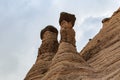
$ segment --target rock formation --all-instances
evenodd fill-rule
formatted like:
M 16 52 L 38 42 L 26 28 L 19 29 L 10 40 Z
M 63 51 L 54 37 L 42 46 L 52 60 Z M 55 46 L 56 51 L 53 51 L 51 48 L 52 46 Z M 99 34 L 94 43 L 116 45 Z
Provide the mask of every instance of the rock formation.
M 120 78 L 120 9 L 119 9 L 109 18 L 107 18 L 102 21 L 103 22 L 103 26 L 99 33 L 92 39 L 90 39 L 90 41 L 88 43 L 78 55 L 78 52 L 76 51 L 75 36 L 75 32 L 73 28 L 75 21 L 76 20 L 75 15 L 64 12 L 63 11 L 60 15 L 59 23 L 61 27 L 60 33 L 61 37 L 60 43 L 58 48 L 57 34 L 57 30 L 53 27 L 54 29 L 51 30 L 46 28 L 42 31 L 41 30 L 41 35 L 42 43 L 40 49 L 39 47 L 38 56 L 36 62 L 28 73 L 25 79 L 26 80 L 119 80 Z
M 104 75 L 100 77 L 104 80 L 119 80 L 120 78 L 120 9 L 118 9 L 110 18 L 106 18 L 101 22 L 103 22 L 103 26 L 99 33 L 89 42 L 88 43 L 85 47 L 80 53 L 81 56 L 82 54 L 82 57 L 86 60 L 89 65 L 93 67 L 93 69 L 95 69 L 99 74 L 103 74 Z
M 42 43 L 38 51 L 38 54 L 37 59 L 35 63 L 30 70 L 26 76 L 25 80 L 36 80 L 40 79 L 39 80 L 44 76 L 47 71 L 48 71 L 49 67 L 50 64 L 52 59 L 57 51 L 59 45 L 57 39 L 58 32 L 57 29 L 50 25 L 48 26 L 42 30 L 40 36 L 41 34 L 40 38 L 41 36 Z

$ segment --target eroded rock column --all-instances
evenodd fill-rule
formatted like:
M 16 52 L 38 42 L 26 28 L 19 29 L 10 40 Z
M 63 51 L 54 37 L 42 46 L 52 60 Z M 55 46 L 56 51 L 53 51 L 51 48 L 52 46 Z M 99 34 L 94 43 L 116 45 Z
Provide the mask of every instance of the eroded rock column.
M 76 42 L 75 39 L 75 32 L 73 28 L 75 21 L 76 20 L 75 15 L 64 12 L 63 11 L 60 15 L 60 19 L 59 21 L 61 28 L 60 33 L 61 37 L 60 44 L 58 50 L 56 54 L 52 60 L 52 62 L 50 66 L 49 70 L 46 74 L 42 79 L 43 80 L 79 80 L 86 75 L 94 73 L 92 72 L 92 68 L 82 59 L 82 57 L 78 54 L 77 53 L 75 42 Z
M 35 63 L 30 70 L 27 75 L 25 79 L 26 80 L 41 80 L 42 76 L 43 78 L 44 76 L 48 70 L 49 66 L 51 63 L 51 61 L 57 51 L 59 43 L 58 45 L 57 37 L 58 33 L 58 32 L 56 28 L 52 26 L 48 26 L 42 30 L 40 35 L 42 42 L 42 43 L 38 51 L 38 54 L 37 59 Z

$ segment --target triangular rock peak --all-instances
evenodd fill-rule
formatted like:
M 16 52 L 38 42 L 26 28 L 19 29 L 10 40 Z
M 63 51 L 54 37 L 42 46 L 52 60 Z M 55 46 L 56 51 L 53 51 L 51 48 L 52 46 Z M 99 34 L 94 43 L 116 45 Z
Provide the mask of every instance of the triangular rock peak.
M 62 12 L 60 15 L 59 23 L 61 27 L 60 31 L 61 39 L 59 44 L 57 40 L 58 33 L 57 29 L 53 26 L 49 25 L 41 31 L 41 37 L 42 43 L 38 51 L 38 55 L 37 59 L 35 63 L 30 70 L 26 76 L 24 80 L 120 80 L 120 9 L 118 9 L 110 18 L 106 18 L 102 21 L 103 25 L 103 26 L 99 33 L 92 39 L 87 44 L 80 53 L 79 55 L 77 51 L 76 52 L 76 47 L 75 32 L 73 28 L 76 18 L 74 14 L 66 13 L 67 12 Z

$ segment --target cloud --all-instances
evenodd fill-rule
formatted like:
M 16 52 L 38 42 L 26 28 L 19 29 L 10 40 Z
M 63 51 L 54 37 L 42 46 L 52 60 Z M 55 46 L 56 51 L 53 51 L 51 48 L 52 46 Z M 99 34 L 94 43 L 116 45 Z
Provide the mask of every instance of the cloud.
M 102 26 L 101 20 L 103 19 L 100 17 L 88 17 L 86 18 L 85 18 L 83 22 L 82 22 L 80 26 L 77 27 L 79 28 L 75 28 L 76 32 L 77 39 L 76 37 L 77 41 L 77 47 L 78 51 L 82 50 L 83 47 L 88 43 L 89 39 L 91 39 L 98 33 Z
M 118 7 L 117 3 L 119 2 L 116 0 L 117 1 L 111 0 L 91 0 L 93 1 L 88 0 L 84 1 L 86 0 L 73 1 L 67 0 L 63 1 L 63 0 L 58 1 L 56 0 L 52 0 L 56 3 L 53 4 L 57 4 L 55 6 L 61 10 L 69 12 L 75 12 L 75 13 L 80 15 L 83 16 L 87 15 L 88 17 L 90 15 L 97 16 L 101 14 L 106 14 L 104 13 L 108 11 L 109 12 L 113 11 L 114 8 L 115 10 L 117 6 Z M 112 5 L 112 10 L 111 8 Z M 114 5 L 115 4 L 117 5 Z

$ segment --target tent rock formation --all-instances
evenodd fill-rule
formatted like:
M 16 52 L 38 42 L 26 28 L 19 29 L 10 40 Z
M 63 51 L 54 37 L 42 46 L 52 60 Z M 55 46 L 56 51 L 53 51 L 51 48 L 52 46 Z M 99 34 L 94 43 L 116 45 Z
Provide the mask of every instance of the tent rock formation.
M 40 48 L 39 49 L 38 54 L 39 52 L 37 59 L 35 63 L 28 73 L 25 78 L 25 80 L 120 80 L 120 9 L 119 9 L 109 18 L 107 18 L 102 21 L 103 25 L 103 26 L 99 33 L 92 39 L 88 42 L 88 43 L 78 55 L 78 52 L 76 50 L 75 41 L 74 39 L 70 39 L 73 40 L 72 43 L 68 41 L 66 40 L 68 39 L 62 40 L 61 40 L 60 44 L 58 44 L 57 37 L 57 33 L 48 31 L 45 34 L 49 36 L 43 38 L 46 38 L 46 40 L 42 40 L 42 43 Z M 67 30 L 69 29 L 65 29 L 65 31 L 61 31 L 61 36 L 65 32 L 73 33 L 74 34 L 74 30 L 73 29 Z M 50 45 L 50 47 L 54 47 L 56 49 L 50 50 L 49 51 L 50 48 L 45 46 L 47 46 Z M 75 36 L 76 35 L 71 35 L 73 36 L 69 36 L 69 38 L 74 38 Z M 43 50 L 46 50 L 41 53 L 39 53 Z

